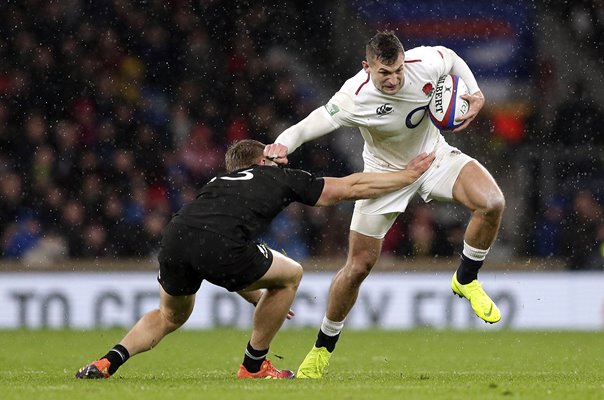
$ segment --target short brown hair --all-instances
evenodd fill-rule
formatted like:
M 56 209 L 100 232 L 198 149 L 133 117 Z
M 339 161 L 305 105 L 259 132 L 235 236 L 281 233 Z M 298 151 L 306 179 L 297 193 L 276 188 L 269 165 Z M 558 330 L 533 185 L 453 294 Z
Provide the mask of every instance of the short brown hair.
M 258 141 L 249 139 L 245 139 L 232 143 L 227 150 L 225 156 L 225 167 L 227 172 L 229 173 L 239 169 L 251 166 L 258 162 L 258 160 L 262 158 L 265 145 Z
M 369 63 L 375 59 L 376 59 L 387 65 L 392 65 L 397 59 L 400 53 L 404 53 L 404 47 L 393 31 L 380 31 L 368 41 L 366 47 L 366 58 Z

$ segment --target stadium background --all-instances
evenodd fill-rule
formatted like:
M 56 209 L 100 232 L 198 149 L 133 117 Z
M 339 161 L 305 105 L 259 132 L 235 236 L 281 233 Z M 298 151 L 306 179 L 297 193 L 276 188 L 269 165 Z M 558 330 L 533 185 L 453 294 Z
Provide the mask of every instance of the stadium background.
M 152 303 L 153 275 L 161 229 L 174 211 L 195 194 L 195 188 L 219 172 L 226 145 L 235 139 L 252 138 L 267 142 L 324 102 L 350 76 L 360 69 L 364 41 L 378 29 L 395 29 L 407 49 L 422 44 L 444 44 L 459 52 L 474 70 L 488 103 L 470 129 L 446 139 L 485 164 L 499 182 L 508 200 L 503 226 L 485 267 L 487 284 L 515 286 L 528 274 L 538 282 L 555 277 L 577 292 L 593 293 L 587 298 L 570 299 L 565 305 L 590 303 L 587 313 L 598 316 L 587 328 L 604 327 L 604 302 L 597 289 L 583 291 L 585 280 L 600 283 L 604 261 L 603 183 L 604 131 L 602 125 L 604 94 L 602 47 L 604 12 L 601 2 L 587 0 L 566 5 L 548 1 L 475 2 L 471 1 L 364 1 L 250 2 L 202 1 L 28 1 L 2 3 L 0 17 L 0 227 L 1 231 L 0 294 L 6 304 L 4 326 L 71 326 L 74 322 L 65 318 L 75 301 L 69 297 L 74 282 L 110 280 L 103 286 L 115 291 L 109 310 L 121 310 L 127 317 L 108 320 L 97 325 L 128 325 L 144 308 L 124 277 L 137 269 L 132 286 L 143 280 L 142 297 Z M 413 203 L 387 236 L 378 271 L 400 278 L 427 279 L 416 286 L 447 288 L 446 278 L 456 265 L 467 214 L 455 205 Z M 326 209 L 290 206 L 263 237 L 274 249 L 282 249 L 325 282 L 344 261 L 352 203 Z M 291 159 L 291 164 L 320 174 L 340 176 L 360 169 L 360 134 L 344 129 L 301 147 Z M 378 324 L 370 312 L 366 315 L 369 326 Z M 232 324 L 244 327 L 246 316 Z M 577 315 L 571 306 L 565 315 Z M 72 295 L 83 296 L 99 288 Z

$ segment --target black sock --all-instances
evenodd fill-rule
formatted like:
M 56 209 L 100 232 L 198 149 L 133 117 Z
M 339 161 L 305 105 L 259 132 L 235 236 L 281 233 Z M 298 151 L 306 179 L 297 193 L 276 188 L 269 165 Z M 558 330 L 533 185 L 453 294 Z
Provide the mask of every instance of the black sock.
M 128 360 L 130 356 L 128 351 L 123 345 L 117 344 L 104 356 L 100 358 L 105 358 L 109 360 L 110 364 L 108 371 L 111 375 L 115 373 L 119 367 L 123 364 Z
M 320 330 L 319 331 L 318 336 L 316 342 L 315 347 L 319 348 L 321 347 L 325 347 L 330 353 L 334 351 L 335 347 L 340 335 L 339 332 L 337 335 L 333 336 L 329 336 L 324 333 Z
M 473 260 L 467 257 L 462 253 L 461 258 L 461 262 L 459 267 L 457 271 L 457 279 L 459 283 L 464 285 L 468 284 L 477 278 L 479 270 L 483 264 L 484 261 L 479 261 Z
M 259 371 L 262 364 L 266 358 L 269 349 L 259 350 L 254 349 L 248 341 L 243 362 L 244 367 L 246 368 L 248 372 L 254 373 Z

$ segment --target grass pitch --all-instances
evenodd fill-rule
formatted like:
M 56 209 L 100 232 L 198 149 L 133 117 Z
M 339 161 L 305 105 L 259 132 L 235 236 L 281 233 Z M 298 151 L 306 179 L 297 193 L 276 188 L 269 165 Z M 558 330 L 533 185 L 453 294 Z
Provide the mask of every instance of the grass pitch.
M 0 398 L 5 400 L 22 399 L 220 399 L 302 399 L 306 400 L 377 399 L 604 399 L 604 332 L 582 332 L 440 331 L 426 330 L 404 331 L 344 331 L 332 360 L 327 376 L 321 381 L 298 380 L 288 381 L 237 381 L 235 375 L 248 339 L 249 331 L 225 330 L 206 331 L 180 330 L 168 336 L 155 350 L 133 357 L 109 380 L 76 380 L 73 376 L 79 367 L 102 355 L 124 335 L 124 330 L 67 331 L 0 331 Z M 314 342 L 315 330 L 285 330 L 279 333 L 271 349 L 270 357 L 278 368 L 287 368 L 295 370 Z

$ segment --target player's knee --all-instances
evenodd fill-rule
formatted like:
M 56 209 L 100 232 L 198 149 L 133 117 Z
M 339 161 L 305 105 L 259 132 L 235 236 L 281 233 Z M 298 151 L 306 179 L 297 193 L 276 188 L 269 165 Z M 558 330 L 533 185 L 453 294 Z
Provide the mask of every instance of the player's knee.
M 297 262 L 293 260 L 289 260 L 288 264 L 286 266 L 282 271 L 281 275 L 280 282 L 276 287 L 283 288 L 290 288 L 297 289 L 301 281 L 303 273 L 303 269 L 301 265 Z
M 186 322 L 188 318 L 188 314 L 178 313 L 168 313 L 164 315 L 164 320 L 166 321 L 167 325 L 171 331 L 178 329 L 181 326 Z
M 372 259 L 359 257 L 354 259 L 349 263 L 345 269 L 345 273 L 348 280 L 353 284 L 358 286 L 362 283 L 369 274 L 375 263 Z
M 177 329 L 185 323 L 188 319 L 191 313 L 192 309 L 186 308 L 181 309 L 161 309 L 160 311 L 162 316 L 165 323 L 172 331 Z
M 486 214 L 496 217 L 500 217 L 502 215 L 505 208 L 505 198 L 501 191 L 498 190 L 494 193 L 490 194 L 488 200 L 486 210 Z
M 295 264 L 292 269 L 292 283 L 295 285 L 296 289 L 299 285 L 301 281 L 303 274 L 303 270 L 302 266 L 298 263 L 295 263 Z

